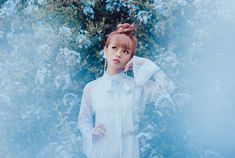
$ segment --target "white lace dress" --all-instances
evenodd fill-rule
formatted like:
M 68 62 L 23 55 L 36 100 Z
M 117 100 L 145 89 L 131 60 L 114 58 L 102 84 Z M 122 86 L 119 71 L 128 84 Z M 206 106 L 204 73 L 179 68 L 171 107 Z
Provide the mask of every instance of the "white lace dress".
M 78 126 L 83 136 L 83 148 L 87 158 L 139 158 L 139 145 L 137 137 L 139 119 L 144 110 L 145 103 L 157 101 L 162 94 L 163 93 L 172 93 L 174 89 L 174 85 L 166 76 L 155 63 L 148 59 L 134 56 L 133 61 L 133 66 L 134 78 L 128 76 L 123 72 L 110 76 L 106 73 L 101 77 L 87 84 L 84 89 L 80 109 L 78 120 Z M 105 137 L 92 143 L 92 129 L 102 123 L 106 130 Z M 150 76 L 154 78 L 154 80 L 150 80 Z

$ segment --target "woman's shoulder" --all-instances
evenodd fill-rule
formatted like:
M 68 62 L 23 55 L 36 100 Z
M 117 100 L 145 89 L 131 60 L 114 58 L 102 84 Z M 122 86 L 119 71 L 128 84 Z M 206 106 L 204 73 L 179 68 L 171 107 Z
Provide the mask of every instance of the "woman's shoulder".
M 91 81 L 85 84 L 84 90 L 86 91 L 86 90 L 90 91 L 96 86 L 100 79 L 101 78 L 97 78 L 97 79 Z

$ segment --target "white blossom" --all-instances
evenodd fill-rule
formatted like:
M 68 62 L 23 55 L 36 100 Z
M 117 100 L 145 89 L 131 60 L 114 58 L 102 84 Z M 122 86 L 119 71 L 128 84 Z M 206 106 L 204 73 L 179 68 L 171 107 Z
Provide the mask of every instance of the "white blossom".
M 66 65 L 70 65 L 72 66 L 77 64 L 80 63 L 80 54 L 75 51 L 71 50 L 70 50 L 67 48 L 61 48 L 59 53 L 58 54 L 56 58 L 58 64 L 62 64 L 65 63 Z
M 36 76 L 36 81 L 35 79 L 36 83 L 36 84 L 40 85 L 45 84 L 45 82 L 48 71 L 46 68 L 42 68 L 38 70 Z
M 90 0 L 88 1 L 83 1 L 82 4 L 83 13 L 93 19 L 94 17 L 94 10 L 93 9 L 95 5 L 95 1 L 94 0 Z
M 63 37 L 68 38 L 72 35 L 71 29 L 69 27 L 63 26 L 59 28 L 59 36 Z
M 68 88 L 71 84 L 71 78 L 69 73 L 63 72 L 59 72 L 59 73 L 55 75 L 54 83 L 56 87 L 57 88 L 63 87 L 61 88 L 64 89 Z
M 87 48 L 92 45 L 92 43 L 87 36 L 88 32 L 84 30 L 81 30 L 77 36 L 76 41 L 78 45 L 79 48 Z
M 138 11 L 137 18 L 141 23 L 147 24 L 148 22 L 151 18 L 151 13 L 146 11 L 140 11 L 139 13 Z

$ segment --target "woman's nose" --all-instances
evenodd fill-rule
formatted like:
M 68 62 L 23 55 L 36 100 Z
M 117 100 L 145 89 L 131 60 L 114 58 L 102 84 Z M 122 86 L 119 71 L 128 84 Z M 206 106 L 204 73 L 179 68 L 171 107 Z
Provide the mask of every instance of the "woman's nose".
M 116 57 L 120 58 L 121 56 L 121 52 L 122 51 L 118 50 L 116 52 Z
M 121 58 L 121 56 L 117 54 L 116 53 L 116 57 Z

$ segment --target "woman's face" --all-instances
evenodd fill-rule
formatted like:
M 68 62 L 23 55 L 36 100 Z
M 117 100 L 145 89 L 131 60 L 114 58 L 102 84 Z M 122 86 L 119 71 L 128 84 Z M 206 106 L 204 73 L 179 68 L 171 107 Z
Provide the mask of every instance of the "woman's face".
M 131 58 L 132 54 L 131 55 L 131 50 L 129 49 L 117 46 L 115 41 L 113 40 L 111 40 L 108 46 L 104 48 L 104 52 L 106 56 L 108 64 L 108 67 L 111 67 L 117 70 L 122 70 L 126 67 L 125 66 Z

